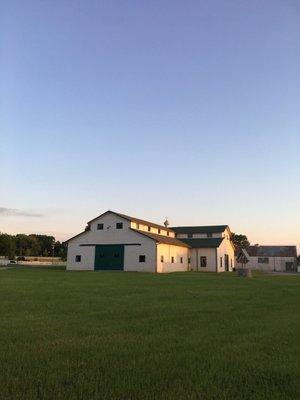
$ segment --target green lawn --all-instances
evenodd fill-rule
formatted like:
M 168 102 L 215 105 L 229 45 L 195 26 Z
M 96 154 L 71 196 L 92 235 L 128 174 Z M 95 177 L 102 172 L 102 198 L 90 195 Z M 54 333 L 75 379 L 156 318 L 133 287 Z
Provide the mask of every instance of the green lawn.
M 300 276 L 276 276 L 256 275 L 251 279 L 238 278 L 232 274 L 181 273 L 160 275 L 140 273 L 104 272 L 67 272 L 60 268 L 17 268 L 0 270 L 0 398 L 5 400 L 64 399 L 171 400 L 246 399 L 300 399 L 299 378 Z

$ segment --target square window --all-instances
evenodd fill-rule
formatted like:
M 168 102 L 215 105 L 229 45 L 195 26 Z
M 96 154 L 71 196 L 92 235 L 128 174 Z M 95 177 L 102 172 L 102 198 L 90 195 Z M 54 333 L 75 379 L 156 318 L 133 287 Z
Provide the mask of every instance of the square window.
M 212 238 L 212 236 L 213 238 L 212 233 L 207 233 L 207 238 Z
M 258 259 L 258 263 L 267 264 L 269 263 L 269 258 L 267 257 L 259 257 Z
M 164 261 L 164 256 L 162 254 L 161 259 L 162 264 Z
M 97 226 L 97 230 L 103 230 L 104 228 L 104 224 L 102 223 L 98 223 Z
M 200 259 L 200 265 L 203 269 L 204 268 L 207 266 L 207 257 L 205 256 L 201 256 Z
M 188 233 L 187 237 L 189 238 L 193 238 L 193 234 L 192 233 Z
M 145 255 L 140 255 L 139 258 L 139 262 L 143 263 L 142 262 L 144 263 L 146 258 Z
M 174 257 L 171 257 L 171 263 L 174 263 Z
M 81 255 L 76 255 L 75 260 L 77 262 L 81 262 Z
M 117 222 L 116 225 L 116 229 L 123 229 L 123 223 L 121 222 Z
M 180 263 L 183 263 L 183 257 L 180 257 Z

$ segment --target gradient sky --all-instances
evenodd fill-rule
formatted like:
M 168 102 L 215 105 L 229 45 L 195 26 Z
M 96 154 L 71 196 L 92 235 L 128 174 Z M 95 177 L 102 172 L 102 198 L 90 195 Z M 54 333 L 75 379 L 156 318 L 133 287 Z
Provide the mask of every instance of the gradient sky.
M 167 215 L 172 225 L 229 224 L 233 231 L 247 234 L 252 243 L 269 244 L 300 244 L 300 2 L 296 0 L 157 1 L 45 0 L 0 0 L 0 231 L 11 233 L 47 233 L 55 235 L 57 239 L 65 239 L 81 231 L 88 220 L 109 209 L 161 223 Z

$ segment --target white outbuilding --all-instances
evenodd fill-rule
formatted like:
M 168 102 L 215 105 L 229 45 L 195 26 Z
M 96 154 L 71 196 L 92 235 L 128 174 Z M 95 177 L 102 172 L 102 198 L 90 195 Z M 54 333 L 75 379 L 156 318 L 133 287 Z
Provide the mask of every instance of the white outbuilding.
M 183 231 L 179 232 L 180 228 L 168 228 L 168 221 L 164 222 L 166 226 L 160 225 L 123 214 L 112 211 L 108 211 L 89 221 L 85 230 L 67 241 L 68 247 L 67 270 L 113 270 L 159 272 L 159 273 L 191 270 L 206 271 L 231 271 L 234 267 L 234 248 L 230 238 L 230 231 L 227 225 L 208 227 L 182 227 Z
M 281 246 L 275 245 L 253 245 L 239 251 L 237 255 L 237 267 L 241 268 L 245 267 L 249 269 L 256 270 L 261 270 L 267 272 L 297 272 L 297 250 L 296 246 L 292 245 L 288 245 Z

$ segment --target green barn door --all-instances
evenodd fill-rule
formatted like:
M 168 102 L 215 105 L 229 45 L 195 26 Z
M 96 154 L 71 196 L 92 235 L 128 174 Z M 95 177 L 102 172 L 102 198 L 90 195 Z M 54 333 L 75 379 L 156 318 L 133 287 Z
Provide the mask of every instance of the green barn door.
M 124 245 L 97 245 L 95 249 L 95 259 L 94 270 L 124 270 Z

